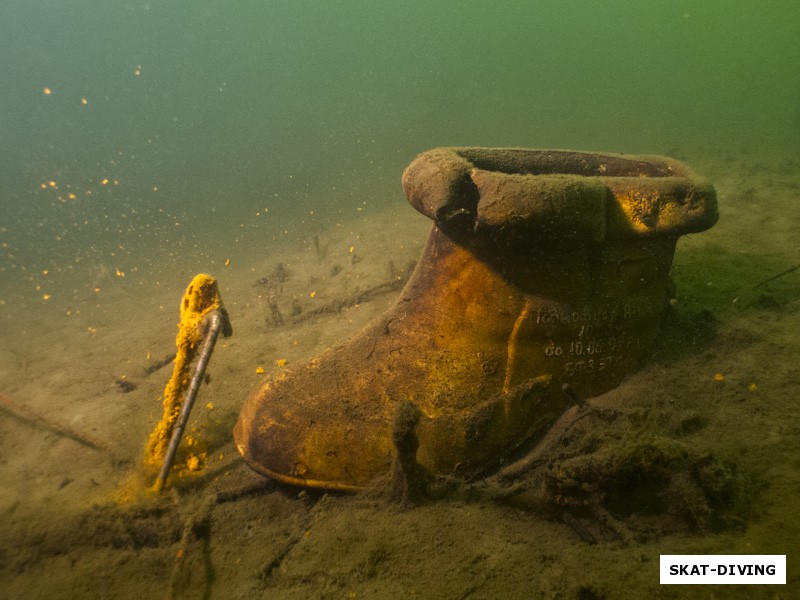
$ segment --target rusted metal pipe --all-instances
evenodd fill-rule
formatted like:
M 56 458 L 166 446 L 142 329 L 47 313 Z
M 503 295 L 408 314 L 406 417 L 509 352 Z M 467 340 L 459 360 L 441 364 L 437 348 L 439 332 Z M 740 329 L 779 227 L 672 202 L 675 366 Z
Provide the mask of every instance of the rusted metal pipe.
M 172 433 L 163 463 L 154 487 L 157 492 L 163 490 L 181 440 L 208 363 L 220 332 L 229 330 L 227 323 L 227 316 L 222 309 L 210 311 L 206 318 L 206 323 L 209 323 L 205 339 L 190 385 L 184 398 L 178 418 Z

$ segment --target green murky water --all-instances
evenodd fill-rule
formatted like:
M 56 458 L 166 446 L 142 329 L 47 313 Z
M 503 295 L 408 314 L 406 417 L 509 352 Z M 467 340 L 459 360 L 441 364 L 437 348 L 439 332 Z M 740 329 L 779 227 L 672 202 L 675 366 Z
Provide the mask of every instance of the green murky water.
M 752 2 L 627 1 L 393 2 L 174 1 L 6 0 L 0 7 L 0 193 L 2 297 L 17 296 L 20 270 L 59 269 L 67 257 L 106 255 L 117 244 L 117 269 L 130 268 L 152 249 L 189 256 L 204 253 L 194 244 L 205 237 L 214 252 L 247 239 L 246 251 L 257 251 L 259 238 L 353 212 L 358 206 L 402 200 L 398 176 L 415 153 L 439 145 L 551 147 L 685 155 L 709 148 L 792 154 L 800 142 L 800 8 L 790 1 Z M 255 217 L 268 208 L 268 218 Z

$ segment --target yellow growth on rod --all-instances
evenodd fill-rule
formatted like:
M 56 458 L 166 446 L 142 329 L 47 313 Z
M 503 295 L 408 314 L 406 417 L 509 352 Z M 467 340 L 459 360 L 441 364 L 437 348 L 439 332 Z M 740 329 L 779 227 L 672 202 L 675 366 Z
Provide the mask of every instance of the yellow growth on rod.
M 162 463 L 178 416 L 180 412 L 184 394 L 191 380 L 191 365 L 199 350 L 203 337 L 201 324 L 208 313 L 222 307 L 216 279 L 206 274 L 199 274 L 191 281 L 184 294 L 181 302 L 179 330 L 176 339 L 177 350 L 172 376 L 165 388 L 163 403 L 164 412 L 161 420 L 149 436 L 145 456 L 145 463 L 155 465 Z

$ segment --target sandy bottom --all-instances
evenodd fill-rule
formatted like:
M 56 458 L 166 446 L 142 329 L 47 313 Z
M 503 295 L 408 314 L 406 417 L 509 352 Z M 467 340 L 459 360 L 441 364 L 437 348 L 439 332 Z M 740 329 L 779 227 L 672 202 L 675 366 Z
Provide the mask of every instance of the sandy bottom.
M 191 433 L 206 461 L 199 472 L 176 475 L 162 496 L 146 491 L 152 476 L 140 466 L 145 439 L 160 416 L 160 399 L 171 369 L 151 367 L 173 352 L 179 299 L 193 272 L 188 268 L 159 274 L 160 285 L 108 285 L 102 299 L 77 302 L 69 311 L 53 311 L 47 303 L 3 305 L 0 356 L 0 584 L 1 598 L 495 598 L 800 598 L 800 421 L 795 413 L 800 390 L 800 269 L 763 282 L 797 265 L 800 242 L 800 163 L 738 155 L 700 157 L 688 161 L 717 185 L 722 219 L 711 231 L 681 239 L 673 267 L 677 300 L 651 361 L 618 388 L 566 413 L 536 450 L 540 459 L 521 476 L 520 494 L 477 482 L 454 484 L 419 506 L 399 506 L 372 494 L 342 495 L 282 486 L 254 474 L 239 459 L 229 435 L 244 398 L 271 374 L 298 364 L 347 339 L 390 306 L 396 294 L 389 284 L 403 279 L 420 253 L 430 223 L 404 205 L 333 226 L 251 258 L 235 255 L 214 269 L 235 333 L 218 343 L 192 419 Z M 659 554 L 787 554 L 787 586 L 659 586 Z M 97 286 L 96 281 L 75 280 L 73 286 Z

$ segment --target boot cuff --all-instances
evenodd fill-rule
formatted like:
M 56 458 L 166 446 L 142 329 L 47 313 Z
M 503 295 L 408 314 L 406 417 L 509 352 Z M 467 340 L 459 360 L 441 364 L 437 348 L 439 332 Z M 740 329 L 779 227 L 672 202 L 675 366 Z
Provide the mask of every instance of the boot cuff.
M 665 235 L 675 237 L 708 229 L 718 220 L 715 188 L 679 161 L 667 157 L 655 156 L 509 148 L 453 148 L 435 148 L 418 156 L 403 173 L 403 188 L 410 203 L 444 230 L 461 234 L 550 237 L 573 236 L 602 241 L 608 237 Z

